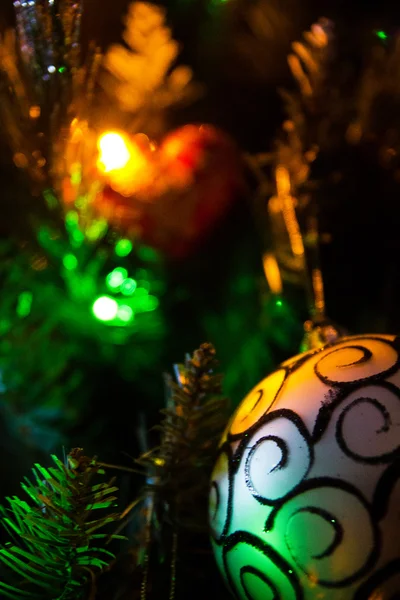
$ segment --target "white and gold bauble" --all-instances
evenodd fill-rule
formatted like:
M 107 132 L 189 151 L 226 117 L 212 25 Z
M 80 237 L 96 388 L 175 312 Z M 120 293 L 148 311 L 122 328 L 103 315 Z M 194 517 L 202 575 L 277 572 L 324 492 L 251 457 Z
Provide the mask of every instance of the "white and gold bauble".
M 262 381 L 246 396 L 231 420 L 223 437 L 212 477 L 210 500 L 210 519 L 213 546 L 218 566 L 236 598 L 253 600 L 392 600 L 400 590 L 400 337 L 373 334 L 344 338 L 321 349 L 311 351 L 291 359 Z

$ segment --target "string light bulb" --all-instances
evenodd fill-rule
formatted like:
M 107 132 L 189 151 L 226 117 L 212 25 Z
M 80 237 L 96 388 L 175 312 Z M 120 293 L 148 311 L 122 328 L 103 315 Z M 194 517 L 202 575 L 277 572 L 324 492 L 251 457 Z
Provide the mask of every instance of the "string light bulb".
M 266 253 L 263 257 L 263 263 L 265 275 L 270 289 L 273 294 L 280 295 L 283 290 L 283 286 L 282 279 L 278 262 L 274 254 Z
M 388 35 L 382 30 L 380 30 L 376 32 L 376 36 L 380 39 L 382 40 L 386 40 L 388 39 Z
M 108 173 L 122 169 L 128 165 L 131 157 L 130 145 L 127 139 L 122 135 L 116 132 L 106 132 L 99 137 L 98 144 L 99 155 L 98 162 L 98 166 L 104 173 Z
M 117 316 L 118 312 L 118 303 L 113 299 L 107 296 L 100 296 L 94 303 L 92 308 L 94 316 L 100 321 L 106 322 L 114 320 Z
M 132 195 L 152 180 L 151 169 L 148 153 L 140 143 L 142 136 L 139 135 L 132 139 L 125 135 L 117 132 L 105 132 L 99 138 L 97 143 L 99 154 L 97 164 L 99 171 L 106 175 L 108 182 L 115 191 L 127 197 Z

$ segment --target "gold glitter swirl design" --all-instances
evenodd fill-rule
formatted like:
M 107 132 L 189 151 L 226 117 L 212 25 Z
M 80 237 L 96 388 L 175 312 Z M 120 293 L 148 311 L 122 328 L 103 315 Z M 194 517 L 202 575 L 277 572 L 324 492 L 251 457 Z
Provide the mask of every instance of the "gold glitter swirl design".
M 257 423 L 264 414 L 270 410 L 277 397 L 286 377 L 286 371 L 282 369 L 275 372 L 266 378 L 248 394 L 237 410 L 231 423 L 228 431 L 233 435 L 237 435 L 243 433 Z
M 389 343 L 394 340 L 394 336 L 355 336 L 340 341 L 332 347 L 325 350 L 320 354 L 314 369 L 317 376 L 325 385 L 335 386 L 342 384 L 353 384 L 358 381 L 367 380 L 377 376 L 384 377 L 391 369 L 397 365 L 399 359 L 397 350 Z

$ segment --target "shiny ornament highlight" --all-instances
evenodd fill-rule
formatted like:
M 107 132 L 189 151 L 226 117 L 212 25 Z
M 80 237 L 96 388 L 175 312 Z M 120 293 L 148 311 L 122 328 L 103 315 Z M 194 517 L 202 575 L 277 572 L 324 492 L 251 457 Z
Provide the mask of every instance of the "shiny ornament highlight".
M 218 565 L 227 583 L 237 598 L 249 600 L 346 600 L 391 599 L 400 589 L 399 505 L 400 501 L 400 338 L 388 335 L 359 335 L 345 338 L 322 348 L 298 356 L 282 364 L 277 371 L 260 382 L 246 397 L 235 413 L 223 437 L 212 478 L 210 498 L 210 519 L 213 546 Z

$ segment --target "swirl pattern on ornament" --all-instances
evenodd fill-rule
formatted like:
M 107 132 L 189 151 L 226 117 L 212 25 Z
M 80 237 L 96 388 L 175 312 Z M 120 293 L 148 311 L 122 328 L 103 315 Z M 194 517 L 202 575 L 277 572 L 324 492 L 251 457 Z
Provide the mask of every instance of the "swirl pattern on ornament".
M 341 480 L 322 478 L 304 482 L 294 494 L 271 513 L 266 524 L 266 530 L 271 532 L 278 531 L 283 532 L 288 549 L 294 561 L 313 583 L 331 587 L 339 587 L 347 585 L 367 573 L 376 560 L 379 543 L 379 535 L 372 518 L 368 504 L 357 489 Z
M 288 361 L 253 389 L 236 412 L 225 437 L 217 475 L 213 477 L 210 509 L 214 540 L 225 575 L 233 592 L 242 600 L 299 600 L 305 598 L 338 598 L 345 600 L 394 599 L 400 588 L 400 552 L 398 543 L 390 538 L 393 528 L 398 526 L 398 507 L 400 500 L 400 337 L 371 335 L 346 338 L 321 350 L 313 351 Z
M 341 410 L 336 425 L 336 439 L 339 446 L 345 454 L 356 461 L 368 464 L 376 464 L 389 462 L 400 457 L 400 423 L 396 423 L 396 415 L 399 411 L 400 396 L 398 388 L 387 383 L 382 382 L 379 386 L 369 386 L 362 390 L 362 395 L 354 399 Z
M 252 566 L 242 567 L 240 574 L 240 582 L 245 594 L 247 600 L 252 600 L 255 595 L 253 589 L 258 594 L 261 587 L 262 591 L 262 597 L 269 598 L 272 600 L 279 600 L 280 597 L 279 590 L 272 579 Z
M 305 434 L 306 429 L 298 416 L 290 411 L 276 411 L 271 414 L 270 420 L 262 425 L 255 435 L 259 439 L 253 444 L 252 439 L 248 444 L 251 448 L 245 459 L 245 478 L 246 484 L 252 495 L 262 504 L 273 504 L 287 495 L 306 477 L 312 463 L 312 451 L 310 443 Z
M 257 387 L 252 390 L 244 400 L 235 414 L 230 427 L 230 433 L 233 437 L 244 433 L 257 423 L 263 416 L 273 405 L 283 385 L 286 375 L 286 371 L 281 369 L 264 379 Z
M 249 600 L 264 598 L 291 600 L 303 600 L 303 594 L 298 577 L 290 564 L 271 546 L 256 536 L 246 532 L 238 531 L 228 537 L 224 545 L 223 561 L 229 584 L 236 594 Z
M 358 382 L 374 379 L 383 379 L 399 369 L 400 361 L 398 350 L 394 346 L 390 337 L 373 337 L 361 336 L 351 338 L 351 342 L 345 339 L 337 343 L 332 347 L 323 351 L 321 356 L 314 366 L 315 373 L 320 380 L 327 385 L 332 386 L 344 385 L 348 384 L 353 385 Z

